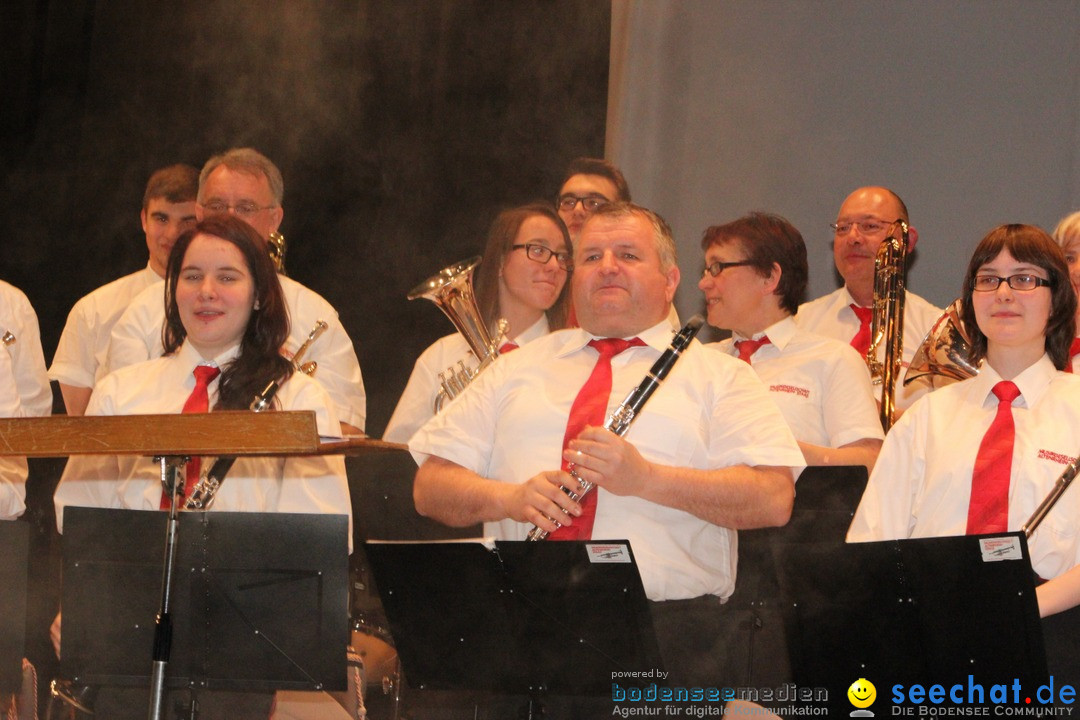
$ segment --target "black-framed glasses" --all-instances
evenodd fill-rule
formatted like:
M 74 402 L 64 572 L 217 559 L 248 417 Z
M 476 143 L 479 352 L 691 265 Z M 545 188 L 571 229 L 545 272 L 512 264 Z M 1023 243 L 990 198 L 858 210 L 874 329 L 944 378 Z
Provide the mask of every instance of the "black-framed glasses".
M 273 208 L 274 205 L 261 206 L 250 202 L 241 202 L 236 205 L 232 205 L 219 201 L 212 201 L 202 205 L 203 209 L 213 215 L 222 214 L 231 211 L 236 215 L 242 218 L 249 218 L 261 211 Z
M 972 289 L 979 292 L 989 292 L 996 291 L 1004 280 L 1012 290 L 1021 291 L 1030 291 L 1040 287 L 1052 287 L 1052 283 L 1048 280 L 1033 274 L 1027 273 L 1025 274 L 1016 274 L 1006 277 L 990 275 L 976 275 L 974 279 Z
M 703 278 L 707 273 L 713 277 L 719 276 L 721 272 L 728 268 L 742 266 L 750 266 L 754 264 L 749 261 L 726 262 L 716 261 L 706 266 L 701 274 Z
M 888 222 L 875 219 L 868 219 L 863 221 L 855 222 L 829 223 L 829 227 L 831 227 L 837 236 L 843 236 L 848 234 L 853 227 L 857 227 L 862 234 L 867 235 L 875 235 L 888 229 L 895 222 Z
M 601 195 L 578 196 L 570 194 L 561 195 L 557 200 L 557 205 L 560 210 L 568 212 L 572 212 L 580 201 L 584 210 L 589 213 L 593 212 L 602 206 L 610 202 L 607 198 Z
M 524 249 L 528 259 L 541 264 L 547 264 L 552 257 L 554 256 L 559 267 L 564 270 L 569 271 L 573 269 L 573 263 L 571 255 L 565 251 L 559 252 L 553 250 L 543 245 L 532 243 L 526 243 L 524 244 L 515 244 L 511 246 L 512 250 Z

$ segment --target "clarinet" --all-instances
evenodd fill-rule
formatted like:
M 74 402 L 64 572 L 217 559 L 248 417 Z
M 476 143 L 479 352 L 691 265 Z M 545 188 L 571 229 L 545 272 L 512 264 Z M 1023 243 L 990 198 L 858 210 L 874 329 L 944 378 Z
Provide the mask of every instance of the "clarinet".
M 227 474 L 236 460 L 236 456 L 223 456 L 216 459 L 209 470 L 196 483 L 186 501 L 183 509 L 202 510 L 208 509 Z M 313 361 L 301 363 L 302 358 L 315 340 L 328 329 L 328 323 L 319 319 L 304 341 L 293 355 L 292 363 L 296 371 L 312 376 L 317 368 L 317 363 Z M 279 387 L 277 380 L 272 380 L 261 392 L 254 397 L 248 409 L 254 412 L 261 412 L 269 408 Z M 280 257 L 284 258 L 284 248 Z
M 227 474 L 237 459 L 235 456 L 222 456 L 217 458 L 205 475 L 202 476 L 192 489 L 184 504 L 184 510 L 206 510 L 211 505 Z M 269 408 L 280 384 L 273 379 L 259 394 L 255 396 L 248 409 L 254 412 L 261 412 Z
M 646 403 L 663 382 L 680 356 L 700 330 L 704 322 L 702 315 L 694 315 L 674 337 L 670 346 L 656 361 L 640 384 L 636 386 L 606 420 L 604 428 L 621 437 L 625 434 Z M 571 464 L 568 469 L 569 474 L 579 483 L 576 491 L 565 487 L 561 488 L 570 498 L 576 501 L 595 488 L 595 484 L 582 479 Z M 547 538 L 548 532 L 535 525 L 526 538 L 530 541 L 538 541 Z

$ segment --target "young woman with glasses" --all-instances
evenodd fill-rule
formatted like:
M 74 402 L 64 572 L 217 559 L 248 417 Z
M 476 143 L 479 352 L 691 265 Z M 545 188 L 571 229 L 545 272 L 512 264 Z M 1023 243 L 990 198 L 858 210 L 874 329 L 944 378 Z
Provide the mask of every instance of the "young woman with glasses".
M 1014 224 L 996 227 L 977 245 L 963 281 L 962 317 L 971 339 L 971 360 L 981 365 L 977 376 L 935 390 L 909 409 L 887 435 L 879 459 L 848 534 L 849 542 L 1016 531 L 1027 521 L 1080 447 L 1074 428 L 1080 427 L 1080 378 L 1064 372 L 1075 331 L 1076 298 L 1062 250 L 1048 234 L 1035 226 Z M 1080 541 L 1075 522 L 1080 513 L 1080 493 L 1066 493 L 1028 541 L 1033 569 L 1040 578 L 1055 579 L 1080 563 Z M 1061 582 L 1051 581 L 1039 588 L 1041 612 L 1049 615 L 1068 606 L 1060 597 Z
M 503 335 L 498 342 L 504 352 L 565 326 L 569 301 L 568 277 L 572 267 L 572 245 L 566 227 L 553 209 L 544 204 L 531 204 L 500 212 L 490 227 L 483 256 L 474 279 L 478 308 L 493 339 Z M 420 355 L 384 434 L 384 440 L 405 443 L 434 413 L 434 403 L 440 389 L 439 374 L 462 363 L 472 370 L 479 364 L 465 339 L 457 332 L 437 340 Z M 506 321 L 506 333 L 500 333 L 500 320 Z

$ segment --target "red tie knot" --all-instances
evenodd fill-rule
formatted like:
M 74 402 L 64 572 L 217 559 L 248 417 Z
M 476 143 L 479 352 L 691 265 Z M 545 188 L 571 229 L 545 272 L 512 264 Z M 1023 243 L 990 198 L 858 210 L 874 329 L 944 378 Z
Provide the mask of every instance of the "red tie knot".
M 859 319 L 862 325 L 869 325 L 872 319 L 873 312 L 873 308 L 863 307 L 853 303 L 849 305 L 850 307 Z
M 1000 381 L 992 389 L 993 394 L 998 398 L 999 404 L 1004 403 L 1010 404 L 1021 394 L 1019 389 L 1012 381 Z
M 220 374 L 220 370 L 217 366 L 205 365 L 199 365 L 194 368 L 193 373 L 196 380 L 196 384 L 207 386 Z
M 757 340 L 749 339 L 736 341 L 735 346 L 738 352 L 739 359 L 749 363 L 752 356 L 759 348 L 772 342 L 765 334 Z
M 621 353 L 630 347 L 635 346 L 643 346 L 645 343 L 639 338 L 635 337 L 628 340 L 617 338 L 601 338 L 592 340 L 587 344 L 596 349 L 602 358 L 610 358 Z
M 509 341 L 502 344 L 499 348 L 499 353 L 504 354 L 510 352 L 519 348 L 519 345 L 511 341 Z

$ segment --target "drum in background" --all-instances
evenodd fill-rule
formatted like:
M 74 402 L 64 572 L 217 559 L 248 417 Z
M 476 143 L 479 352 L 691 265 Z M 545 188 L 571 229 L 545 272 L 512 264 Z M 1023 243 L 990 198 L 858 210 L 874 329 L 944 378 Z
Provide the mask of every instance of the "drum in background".
M 402 677 L 398 654 L 388 631 L 382 626 L 371 622 L 365 618 L 358 618 L 354 624 L 350 648 L 361 659 L 362 694 L 369 718 L 373 720 L 398 720 Z

